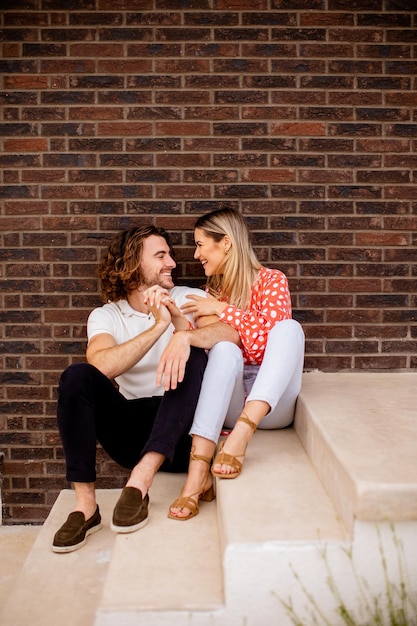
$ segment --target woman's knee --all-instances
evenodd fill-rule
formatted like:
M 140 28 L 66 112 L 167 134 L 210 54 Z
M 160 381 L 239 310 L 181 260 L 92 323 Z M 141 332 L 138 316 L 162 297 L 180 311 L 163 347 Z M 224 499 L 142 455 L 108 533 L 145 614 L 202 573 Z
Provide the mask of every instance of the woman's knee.
M 221 341 L 213 346 L 210 350 L 208 357 L 210 364 L 216 363 L 220 367 L 227 367 L 243 371 L 243 359 L 241 349 L 236 345 L 227 341 Z
M 304 332 L 300 323 L 296 319 L 289 319 L 283 320 L 279 322 L 271 329 L 270 333 L 271 335 L 276 334 L 283 332 L 287 334 L 294 334 L 295 336 L 304 337 Z
M 293 319 L 287 319 L 276 324 L 269 333 L 268 339 L 268 343 L 272 343 L 277 342 L 278 345 L 282 345 L 283 340 L 288 341 L 297 346 L 300 350 L 304 350 L 305 335 L 302 327 L 300 323 Z

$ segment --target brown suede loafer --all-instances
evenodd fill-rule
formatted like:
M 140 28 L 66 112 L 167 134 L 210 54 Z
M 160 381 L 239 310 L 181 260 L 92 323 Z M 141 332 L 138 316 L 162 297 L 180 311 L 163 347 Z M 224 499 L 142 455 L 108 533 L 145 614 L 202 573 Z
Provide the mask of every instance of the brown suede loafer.
M 79 511 L 71 512 L 66 521 L 56 533 L 53 540 L 52 551 L 59 553 L 66 553 L 74 551 L 82 547 L 86 542 L 88 535 L 92 534 L 101 529 L 101 518 L 98 505 L 93 516 L 86 521 L 83 513 Z
M 149 521 L 148 514 L 149 499 L 148 494 L 143 498 L 140 490 L 134 487 L 125 487 L 122 491 L 121 495 L 113 511 L 113 517 L 111 525 L 112 530 L 119 533 L 127 533 L 135 531 L 146 525 Z

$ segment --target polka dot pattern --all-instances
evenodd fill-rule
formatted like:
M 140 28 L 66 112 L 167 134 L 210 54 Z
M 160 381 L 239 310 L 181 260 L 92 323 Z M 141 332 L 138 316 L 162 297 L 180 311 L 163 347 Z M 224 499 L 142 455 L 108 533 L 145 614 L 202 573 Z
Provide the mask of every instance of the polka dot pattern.
M 280 271 L 262 267 L 259 273 L 258 279 L 253 286 L 249 309 L 244 311 L 230 305 L 221 314 L 220 319 L 232 326 L 238 331 L 242 344 L 242 350 L 244 358 L 246 364 L 252 364 L 261 365 L 268 337 L 269 330 L 278 322 L 286 319 L 290 319 L 292 315 L 291 300 L 286 276 Z

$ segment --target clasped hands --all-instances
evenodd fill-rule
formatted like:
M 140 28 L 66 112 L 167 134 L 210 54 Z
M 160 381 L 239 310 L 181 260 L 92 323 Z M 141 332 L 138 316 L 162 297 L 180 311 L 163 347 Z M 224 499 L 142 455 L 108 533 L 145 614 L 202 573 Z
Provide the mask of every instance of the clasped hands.
M 184 314 L 180 310 L 173 299 L 171 298 L 168 290 L 158 285 L 155 285 L 147 289 L 142 292 L 144 304 L 148 305 L 150 311 L 153 315 L 156 322 L 165 322 L 167 326 L 171 322 L 175 325 L 181 320 L 185 320 Z

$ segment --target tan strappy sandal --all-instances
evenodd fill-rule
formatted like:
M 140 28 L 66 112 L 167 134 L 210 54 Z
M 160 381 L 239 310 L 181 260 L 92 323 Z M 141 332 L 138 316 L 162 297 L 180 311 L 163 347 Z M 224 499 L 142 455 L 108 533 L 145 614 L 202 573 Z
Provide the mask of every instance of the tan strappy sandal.
M 235 456 L 229 454 L 223 451 L 224 442 L 222 442 L 219 447 L 219 451 L 214 460 L 212 465 L 227 465 L 233 468 L 234 471 L 229 473 L 217 473 L 212 467 L 211 471 L 212 475 L 218 478 L 229 479 L 234 479 L 241 473 L 242 467 L 242 462 L 237 457 L 245 458 L 246 448 L 243 453 Z M 241 421 L 249 425 L 254 434 L 258 426 L 253 421 L 249 419 L 247 415 L 243 413 L 238 419 L 237 421 Z
M 168 518 L 181 521 L 188 520 L 195 516 L 199 513 L 199 501 L 212 502 L 215 497 L 214 486 L 212 483 L 209 488 L 200 492 L 198 492 L 189 496 L 179 496 L 171 505 L 168 514 Z M 204 456 L 195 454 L 194 451 L 195 448 L 193 447 L 190 454 L 190 460 L 199 461 L 206 463 L 210 466 L 212 459 Z M 190 512 L 187 516 L 183 517 L 176 516 L 171 513 L 171 508 L 187 508 Z

